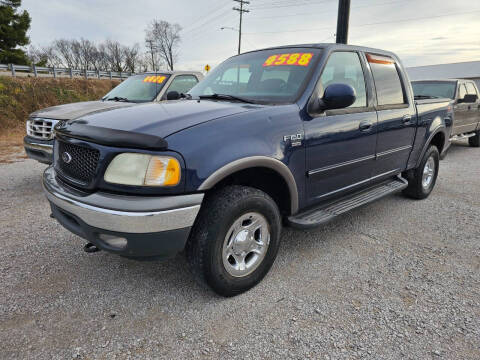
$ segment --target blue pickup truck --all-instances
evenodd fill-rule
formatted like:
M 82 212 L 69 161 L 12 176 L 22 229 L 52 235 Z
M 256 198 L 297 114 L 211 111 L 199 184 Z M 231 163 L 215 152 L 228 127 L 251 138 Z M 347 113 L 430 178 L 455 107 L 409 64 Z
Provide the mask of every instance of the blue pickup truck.
M 282 225 L 303 229 L 314 228 L 347 211 L 398 191 L 414 199 L 426 199 L 434 188 L 439 168 L 439 158 L 448 140 L 445 124 L 451 121 L 452 111 L 449 99 L 430 99 L 415 101 L 409 80 L 398 58 L 392 53 L 375 49 L 335 44 L 311 44 L 271 48 L 250 52 L 229 58 L 186 94 L 171 92 L 169 103 L 151 103 L 96 112 L 57 124 L 53 164 L 43 174 L 43 185 L 54 216 L 64 227 L 88 241 L 90 248 L 104 250 L 131 258 L 168 258 L 184 250 L 194 276 L 222 296 L 232 296 L 245 291 L 260 282 L 272 266 L 278 250 Z

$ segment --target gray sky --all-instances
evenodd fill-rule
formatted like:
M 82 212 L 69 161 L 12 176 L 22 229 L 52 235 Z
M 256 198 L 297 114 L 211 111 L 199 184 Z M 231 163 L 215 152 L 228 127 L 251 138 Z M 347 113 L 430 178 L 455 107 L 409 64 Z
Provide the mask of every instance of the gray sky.
M 232 30 L 220 30 L 221 26 L 238 28 L 238 13 L 231 8 L 238 4 L 231 0 L 139 0 L 133 1 L 111 0 L 23 0 L 22 7 L 28 10 L 32 18 L 32 26 L 29 34 L 33 45 L 47 45 L 50 41 L 60 38 L 85 38 L 98 42 L 108 39 L 117 40 L 125 44 L 139 43 L 144 50 L 145 27 L 154 18 L 179 23 L 183 28 L 178 69 L 200 70 L 207 63 L 213 66 L 230 56 L 236 54 L 239 34 Z M 480 0 L 352 0 L 349 43 L 380 48 L 396 52 L 407 66 L 412 66 L 467 61 L 480 60 Z M 278 45 L 321 42 L 333 42 L 336 25 L 337 0 L 250 0 L 250 12 L 244 15 L 242 51 Z

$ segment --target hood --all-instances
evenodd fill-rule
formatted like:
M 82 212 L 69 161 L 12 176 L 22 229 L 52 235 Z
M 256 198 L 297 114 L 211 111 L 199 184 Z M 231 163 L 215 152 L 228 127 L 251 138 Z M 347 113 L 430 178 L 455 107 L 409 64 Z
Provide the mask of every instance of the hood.
M 68 120 L 77 118 L 81 116 L 99 111 L 132 106 L 137 104 L 132 103 L 109 101 L 89 101 L 87 102 L 81 102 L 61 105 L 50 107 L 36 111 L 29 116 L 34 117 L 39 117 L 60 120 Z
M 57 131 L 69 136 L 82 138 L 101 143 L 107 141 L 103 135 L 108 133 L 110 137 L 114 131 L 124 137 L 129 133 L 133 135 L 146 136 L 154 136 L 160 139 L 181 130 L 205 122 L 227 116 L 262 108 L 265 106 L 232 102 L 204 100 L 183 100 L 164 103 L 150 103 L 127 107 L 95 112 L 73 120 L 63 122 L 56 127 Z

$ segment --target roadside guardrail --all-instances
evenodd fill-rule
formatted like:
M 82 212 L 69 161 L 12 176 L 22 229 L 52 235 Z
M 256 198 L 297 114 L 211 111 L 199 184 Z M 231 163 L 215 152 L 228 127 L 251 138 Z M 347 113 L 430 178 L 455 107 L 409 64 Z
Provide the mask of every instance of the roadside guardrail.
M 33 74 L 34 77 L 44 76 L 61 77 L 67 77 L 74 78 L 72 77 L 97 78 L 118 79 L 123 80 L 135 73 L 129 72 L 125 72 L 103 71 L 65 68 L 49 67 L 42 67 L 34 65 L 30 66 L 26 65 L 6 64 L 0 64 L 0 71 L 8 71 L 12 77 L 18 76 L 17 72 L 24 74 L 26 73 Z

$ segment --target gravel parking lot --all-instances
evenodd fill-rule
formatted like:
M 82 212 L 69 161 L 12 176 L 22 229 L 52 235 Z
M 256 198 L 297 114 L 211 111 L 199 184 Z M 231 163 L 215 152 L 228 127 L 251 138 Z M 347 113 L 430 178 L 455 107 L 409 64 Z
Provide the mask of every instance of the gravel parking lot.
M 0 359 L 59 359 L 116 359 L 181 358 L 264 359 L 306 358 L 325 359 L 480 359 L 480 151 L 460 143 L 452 147 L 441 168 L 436 188 L 429 199 L 415 202 L 398 195 L 389 197 L 354 211 L 317 230 L 309 231 L 284 230 L 280 252 L 272 270 L 259 286 L 238 297 L 226 299 L 198 286 L 189 274 L 183 256 L 164 262 L 137 262 L 105 253 L 87 254 L 82 251 L 83 241 L 49 218 L 50 211 L 41 189 L 40 176 L 45 166 L 28 159 L 0 166 Z

